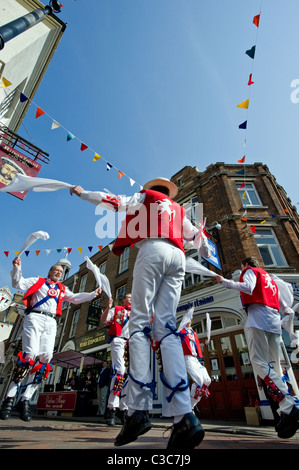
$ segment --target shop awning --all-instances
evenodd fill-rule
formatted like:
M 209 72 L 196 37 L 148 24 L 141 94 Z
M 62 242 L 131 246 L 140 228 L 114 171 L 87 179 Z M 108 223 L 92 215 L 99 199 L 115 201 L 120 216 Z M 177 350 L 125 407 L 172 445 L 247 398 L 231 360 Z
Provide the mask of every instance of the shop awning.
M 63 352 L 57 353 L 54 354 L 51 361 L 50 361 L 52 365 L 57 365 L 60 367 L 70 369 L 74 368 L 78 368 L 88 366 L 92 366 L 97 364 L 101 364 L 103 362 L 96 358 L 86 355 L 78 351 L 72 350 L 68 350 Z

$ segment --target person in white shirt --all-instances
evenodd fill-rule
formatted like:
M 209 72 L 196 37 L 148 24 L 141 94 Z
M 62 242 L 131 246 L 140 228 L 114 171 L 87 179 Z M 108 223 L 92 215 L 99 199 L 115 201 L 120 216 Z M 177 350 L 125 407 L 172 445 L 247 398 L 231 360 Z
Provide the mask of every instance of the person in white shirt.
M 70 193 L 75 194 L 85 200 L 111 210 L 126 212 L 126 216 L 112 249 L 113 253 L 120 256 L 124 249 L 134 244 L 139 250 L 134 266 L 132 292 L 132 307 L 129 325 L 129 364 L 127 394 L 128 413 L 123 428 L 115 440 L 114 445 L 121 446 L 133 441 L 152 428 L 147 411 L 152 409 L 152 396 L 155 385 L 152 375 L 150 363 L 151 353 L 150 349 L 151 331 L 150 324 L 151 316 L 155 311 L 155 319 L 152 326 L 153 336 L 160 344 L 163 367 L 163 386 L 168 396 L 171 414 L 174 418 L 174 426 L 166 448 L 170 451 L 190 450 L 199 445 L 204 436 L 204 431 L 198 419 L 192 412 L 188 384 L 188 380 L 182 348 L 176 329 L 176 313 L 185 272 L 186 259 L 184 249 L 184 241 L 190 241 L 199 249 L 202 256 L 209 256 L 208 244 L 202 228 L 196 228 L 186 216 L 185 209 L 173 200 L 178 192 L 176 185 L 166 178 L 159 177 L 146 183 L 141 191 L 130 197 L 115 196 L 110 193 L 100 191 L 94 192 L 85 191 L 80 185 L 71 188 Z
M 127 381 L 125 377 L 126 370 L 125 361 L 125 349 L 129 336 L 129 323 L 131 307 L 131 294 L 126 294 L 122 301 L 123 305 L 112 308 L 113 303 L 113 299 L 109 299 L 107 308 L 104 311 L 101 317 L 101 322 L 106 326 L 110 326 L 109 332 L 111 349 L 112 375 L 112 379 L 110 385 L 110 391 L 107 405 L 108 409 L 107 424 L 114 426 L 115 424 L 115 416 L 118 416 L 123 424 L 124 423 L 128 408 L 126 402 L 126 389 Z
M 22 274 L 20 257 L 16 257 L 13 261 L 13 269 L 11 273 L 13 287 L 26 292 L 23 298 L 26 308 L 26 316 L 23 323 L 22 340 L 22 350 L 18 356 L 18 360 L 7 394 L 0 411 L 0 419 L 6 419 L 10 417 L 15 397 L 20 387 L 21 381 L 28 375 L 26 384 L 21 386 L 20 400 L 17 406 L 22 420 L 31 421 L 31 414 L 29 401 L 42 380 L 47 377 L 52 367 L 50 363 L 53 354 L 57 325 L 56 319 L 62 314 L 62 302 L 66 301 L 75 304 L 79 304 L 93 300 L 102 292 L 101 288 L 97 288 L 94 292 L 86 293 L 73 293 L 65 286 L 59 282 L 63 274 L 63 266 L 56 264 L 50 268 L 47 278 L 37 277 L 24 278 Z
M 273 398 L 279 406 L 278 411 L 281 420 L 274 426 L 280 438 L 289 438 L 294 435 L 298 427 L 299 411 L 296 407 L 293 397 L 289 393 L 286 385 L 283 381 L 280 360 L 281 322 L 280 313 L 288 315 L 290 310 L 279 294 L 279 290 L 273 279 L 264 269 L 260 268 L 258 260 L 254 257 L 244 258 L 241 264 L 242 271 L 238 282 L 224 278 L 218 275 L 215 279 L 224 287 L 240 291 L 241 299 L 248 316 L 245 326 L 247 333 L 247 339 L 250 359 L 255 372 L 266 384 Z

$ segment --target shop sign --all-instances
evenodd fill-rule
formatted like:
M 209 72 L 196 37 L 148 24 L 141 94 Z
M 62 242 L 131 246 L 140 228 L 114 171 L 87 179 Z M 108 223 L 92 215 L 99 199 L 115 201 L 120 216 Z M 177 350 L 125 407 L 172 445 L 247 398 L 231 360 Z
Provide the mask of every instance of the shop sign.
M 191 309 L 193 306 L 196 307 L 208 304 L 214 301 L 214 297 L 212 296 L 207 297 L 198 299 L 197 299 L 193 302 L 189 302 L 180 306 L 177 308 L 177 312 L 181 312 L 182 311 Z
M 86 335 L 78 340 L 79 344 L 78 350 L 82 350 L 102 344 L 106 344 L 107 340 L 105 332 L 102 331 L 97 334 L 91 335 Z
M 220 261 L 216 244 L 214 243 L 209 239 L 207 239 L 211 254 L 209 258 L 205 258 L 203 257 L 207 262 L 211 264 L 217 268 L 221 270 L 221 265 Z
M 55 411 L 57 410 L 62 411 L 72 411 L 75 409 L 77 396 L 77 392 L 55 392 L 53 393 L 40 393 L 38 399 L 37 403 L 36 408 L 40 410 Z

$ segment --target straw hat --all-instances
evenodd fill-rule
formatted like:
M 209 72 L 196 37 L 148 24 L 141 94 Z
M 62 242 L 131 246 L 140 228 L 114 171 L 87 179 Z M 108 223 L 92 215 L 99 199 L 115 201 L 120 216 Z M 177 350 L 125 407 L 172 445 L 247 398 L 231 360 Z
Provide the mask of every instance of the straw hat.
M 163 186 L 169 189 L 169 198 L 172 199 L 177 195 L 178 191 L 178 190 L 177 186 L 168 179 L 162 177 L 158 177 L 158 178 L 151 180 L 144 185 L 142 189 L 150 189 L 155 186 Z

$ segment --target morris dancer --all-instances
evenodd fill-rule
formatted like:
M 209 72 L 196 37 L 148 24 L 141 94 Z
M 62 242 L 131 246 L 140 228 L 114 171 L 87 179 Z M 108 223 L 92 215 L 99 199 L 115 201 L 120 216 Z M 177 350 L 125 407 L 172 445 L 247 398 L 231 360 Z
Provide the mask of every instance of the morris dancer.
M 132 307 L 129 325 L 129 347 L 130 361 L 127 394 L 128 415 L 121 431 L 114 442 L 115 446 L 121 446 L 137 439 L 139 435 L 146 433 L 151 427 L 148 412 L 152 407 L 152 393 L 156 384 L 152 380 L 150 365 L 150 321 L 152 313 L 156 312 L 153 327 L 153 335 L 160 344 L 165 383 L 171 392 L 168 398 L 171 406 L 171 414 L 174 418 L 174 426 L 166 449 L 174 451 L 192 449 L 200 443 L 204 436 L 204 431 L 198 419 L 192 412 L 190 400 L 187 375 L 182 348 L 177 332 L 175 315 L 180 296 L 181 287 L 185 272 L 185 257 L 183 239 L 187 241 L 194 240 L 201 252 L 202 256 L 209 256 L 207 241 L 203 231 L 193 226 L 185 214 L 185 210 L 172 200 L 177 194 L 177 187 L 170 181 L 165 178 L 157 178 L 146 183 L 142 191 L 130 197 L 116 196 L 103 192 L 86 192 L 81 186 L 75 186 L 70 192 L 92 203 L 118 211 L 126 211 L 126 217 L 112 250 L 118 257 L 128 247 L 135 243 L 139 250 L 134 267 L 132 293 Z
M 282 378 L 282 373 L 280 365 L 280 356 L 281 320 L 279 312 L 287 315 L 292 311 L 281 298 L 277 285 L 268 273 L 260 267 L 257 259 L 250 257 L 244 259 L 241 264 L 242 273 L 238 282 L 225 279 L 221 276 L 216 277 L 217 281 L 227 288 L 239 290 L 242 303 L 248 314 L 246 324 L 247 338 L 250 358 L 254 371 L 265 383 L 272 398 L 278 405 L 280 419 L 275 428 L 280 438 L 290 438 L 295 434 L 298 427 L 299 411 L 296 407 L 293 397 L 289 394 L 288 389 Z
M 211 382 L 211 379 L 205 367 L 200 361 L 203 357 L 201 346 L 197 335 L 192 328 L 192 322 L 193 308 L 183 318 L 179 327 L 179 330 L 181 334 L 181 339 L 183 350 L 187 371 L 194 382 L 191 387 L 191 405 L 193 410 L 203 396 L 208 397 L 210 393 L 209 394 L 208 388 Z M 209 340 L 205 340 L 205 345 L 209 344 Z
M 109 334 L 110 337 L 109 342 L 111 346 L 112 378 L 110 385 L 110 391 L 108 401 L 108 410 L 107 425 L 115 425 L 115 415 L 118 416 L 123 424 L 127 413 L 126 396 L 126 386 L 127 382 L 125 378 L 126 369 L 125 364 L 125 347 L 129 337 L 129 322 L 131 307 L 131 294 L 127 294 L 122 301 L 123 305 L 112 308 L 113 299 L 109 299 L 107 308 L 105 309 L 101 318 L 101 323 L 105 323 L 105 326 L 110 325 Z
M 18 354 L 18 359 L 6 397 L 2 404 L 0 418 L 5 420 L 10 417 L 15 397 L 20 387 L 20 382 L 28 375 L 26 386 L 21 388 L 20 400 L 17 406 L 22 420 L 31 421 L 31 414 L 29 401 L 42 380 L 46 378 L 52 368 L 50 362 L 53 352 L 57 327 L 56 319 L 62 315 L 62 302 L 66 301 L 75 304 L 91 301 L 102 293 L 100 288 L 90 293 L 73 293 L 59 281 L 63 273 L 63 267 L 58 264 L 51 267 L 47 278 L 37 277 L 23 278 L 21 268 L 21 260 L 19 256 L 13 260 L 13 268 L 11 272 L 13 288 L 27 291 L 23 297 L 23 301 L 26 307 L 26 316 L 23 323 L 22 340 L 22 352 Z

